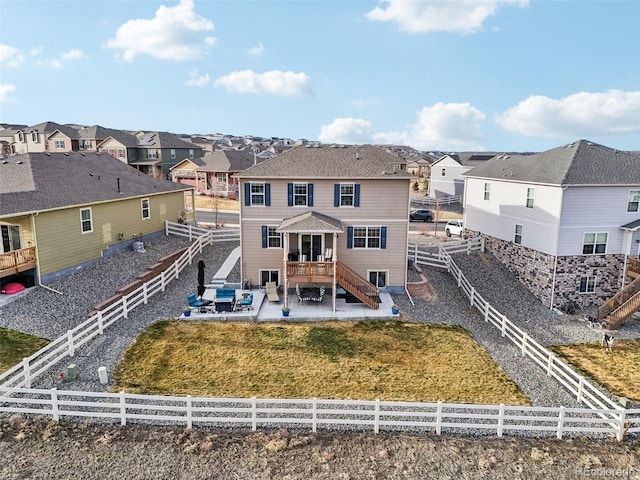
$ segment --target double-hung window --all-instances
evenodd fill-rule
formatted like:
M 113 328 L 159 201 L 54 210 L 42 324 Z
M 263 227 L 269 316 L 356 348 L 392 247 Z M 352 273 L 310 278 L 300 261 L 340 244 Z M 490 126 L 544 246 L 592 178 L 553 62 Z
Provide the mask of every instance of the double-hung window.
M 307 194 L 308 184 L 304 183 L 300 184 L 295 182 L 293 185 L 293 206 L 307 206 Z
M 265 183 L 260 182 L 256 183 L 244 183 L 244 206 L 270 206 L 270 183 Z
M 596 277 L 594 276 L 588 276 L 586 277 L 581 277 L 580 281 L 579 292 L 582 293 L 595 293 Z
M 81 231 L 84 235 L 84 233 L 88 233 L 93 231 L 92 217 L 92 213 L 91 208 L 84 208 L 80 210 L 81 224 Z
M 606 253 L 606 249 L 608 234 L 606 233 L 585 233 L 583 240 L 583 247 L 582 254 L 602 254 Z
M 55 140 L 55 148 L 58 149 L 62 149 L 65 147 L 65 143 L 64 140 Z
M 534 207 L 534 203 L 535 189 L 533 188 L 527 188 L 526 207 L 527 208 L 532 208 Z
M 523 226 L 516 223 L 515 228 L 514 243 L 518 244 L 522 244 L 522 240 Z
M 360 189 L 360 184 L 349 183 L 334 184 L 334 207 L 344 207 L 346 206 L 359 207 Z
M 485 201 L 489 201 L 490 199 L 490 183 L 484 183 L 484 197 L 483 197 Z
M 0 231 L 2 243 L 2 249 L 0 249 L 0 252 L 8 252 L 21 249 L 21 244 L 20 225 L 0 225 Z
M 627 212 L 639 212 L 640 196 L 640 190 L 630 190 L 628 197 Z
M 145 220 L 150 218 L 150 206 L 149 199 L 145 198 L 141 200 L 141 207 L 142 219 Z
M 386 239 L 387 227 L 383 226 L 349 226 L 347 229 L 347 248 L 362 249 L 386 249 Z
M 171 149 L 170 152 L 170 158 L 172 159 L 176 159 L 176 151 L 175 149 Z
M 262 248 L 282 248 L 282 234 L 277 232 L 277 226 L 272 226 L 262 225 Z

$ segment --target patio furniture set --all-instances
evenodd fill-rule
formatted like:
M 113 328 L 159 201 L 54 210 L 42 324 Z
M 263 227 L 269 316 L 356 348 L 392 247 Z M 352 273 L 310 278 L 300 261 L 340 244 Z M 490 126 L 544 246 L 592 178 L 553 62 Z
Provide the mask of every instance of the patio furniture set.
M 254 297 L 253 292 L 242 292 L 240 298 L 236 298 L 236 290 L 231 288 L 217 288 L 215 289 L 206 289 L 202 297 L 198 298 L 195 294 L 189 294 L 188 299 L 190 309 L 203 313 L 212 313 L 233 312 L 249 310 L 253 310 L 253 303 Z

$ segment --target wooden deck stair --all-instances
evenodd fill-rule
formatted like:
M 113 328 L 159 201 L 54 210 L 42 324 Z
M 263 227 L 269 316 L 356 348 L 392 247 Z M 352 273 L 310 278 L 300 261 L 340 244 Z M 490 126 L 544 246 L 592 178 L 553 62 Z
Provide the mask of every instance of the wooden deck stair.
M 379 294 L 378 289 L 364 278 L 359 275 L 345 265 L 338 261 L 336 263 L 336 280 L 339 285 L 372 309 L 376 311 L 379 307 Z
M 604 326 L 609 329 L 615 329 L 638 310 L 640 310 L 640 260 L 629 257 L 626 274 L 633 279 L 625 288 L 599 307 L 597 313 Z

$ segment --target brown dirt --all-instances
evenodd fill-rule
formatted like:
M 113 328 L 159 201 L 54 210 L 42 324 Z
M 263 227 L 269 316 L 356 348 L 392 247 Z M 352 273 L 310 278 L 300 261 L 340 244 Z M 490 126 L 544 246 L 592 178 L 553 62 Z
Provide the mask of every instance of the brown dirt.
M 220 431 L 108 426 L 56 422 L 40 417 L 28 420 L 16 415 L 10 419 L 0 419 L 0 478 L 5 479 L 150 479 L 352 479 L 534 479 L 622 478 L 640 479 L 639 443 L 619 444 L 613 441 L 600 443 L 582 439 L 560 440 L 531 440 L 508 438 L 473 439 L 430 435 L 426 436 L 357 434 L 297 433 L 285 430 L 232 433 Z

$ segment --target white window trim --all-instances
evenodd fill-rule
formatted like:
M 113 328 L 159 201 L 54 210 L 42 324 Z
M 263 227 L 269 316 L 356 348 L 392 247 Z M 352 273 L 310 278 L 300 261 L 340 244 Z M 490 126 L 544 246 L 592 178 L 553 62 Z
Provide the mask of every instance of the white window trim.
M 380 250 L 382 241 L 382 226 L 358 226 L 354 225 L 353 228 L 352 249 L 369 249 Z M 369 247 L 369 239 L 373 238 L 378 238 L 378 247 Z M 356 246 L 356 238 L 365 238 L 365 246 Z M 366 229 L 366 234 L 364 237 L 360 236 L 356 236 L 356 229 Z M 378 229 L 378 236 L 376 237 L 368 234 L 370 229 Z
M 596 289 L 597 281 L 596 276 L 587 276 L 583 277 L 580 277 L 580 283 L 578 287 L 578 293 L 582 295 L 587 294 L 591 294 L 595 293 Z M 581 289 L 582 283 L 582 279 L 585 278 L 586 280 L 585 285 L 585 289 L 583 292 Z M 590 291 L 589 287 L 589 279 L 593 279 L 593 284 Z
M 490 201 L 490 183 L 486 182 L 484 183 L 483 192 L 483 199 L 486 201 Z
M 283 247 L 283 235 L 284 234 L 275 232 L 275 235 L 271 236 L 270 233 L 270 229 L 277 229 L 277 225 L 267 225 L 267 249 L 282 249 Z M 274 239 L 279 237 L 279 241 L 280 245 L 276 247 L 270 245 L 270 239 Z
M 249 206 L 253 206 L 264 207 L 266 206 L 266 183 L 262 182 L 250 182 L 250 189 L 249 187 L 250 193 Z M 262 185 L 262 193 L 255 193 L 252 191 L 254 185 Z M 257 195 L 262 195 L 262 203 L 254 203 L 253 199 L 254 195 L 259 196 Z
M 525 207 L 533 209 L 535 204 L 535 188 L 531 187 L 527 187 L 527 194 L 526 198 Z
M 608 232 L 587 232 L 583 234 L 583 238 L 581 254 L 584 255 L 602 255 L 606 254 L 608 242 Z M 596 246 L 601 243 L 597 243 L 597 236 L 602 234 L 606 235 L 606 239 L 604 243 L 605 249 L 604 247 L 604 252 L 596 252 Z M 584 249 L 585 245 L 593 245 L 593 253 L 584 253 Z M 591 235 L 592 233 L 594 236 L 594 242 L 587 244 L 585 240 L 586 235 Z
M 84 234 L 93 232 L 93 218 L 92 211 L 91 207 L 88 207 L 84 208 L 80 208 L 79 212 L 80 218 L 81 233 Z M 90 229 L 88 230 L 84 230 L 83 225 L 85 221 L 88 221 L 90 225 Z M 89 216 L 88 220 L 83 219 L 82 212 L 85 212 L 83 211 L 87 211 L 89 212 Z
M 278 285 L 279 287 L 281 278 L 280 271 L 279 269 L 259 269 L 258 272 L 258 280 L 261 284 L 262 280 L 262 276 L 263 272 L 270 272 L 269 274 L 269 278 L 271 278 L 273 272 L 276 272 L 278 277 L 278 281 L 276 283 L 277 287 Z M 259 286 L 264 287 L 264 284 Z
M 345 208 L 354 207 L 355 203 L 355 183 L 351 182 L 347 183 L 341 183 L 339 184 L 340 188 L 340 192 L 339 207 L 341 208 Z M 352 194 L 343 194 L 342 191 L 342 187 L 345 186 L 351 186 L 352 190 Z M 351 199 L 351 205 L 347 205 L 343 204 L 343 195 L 345 198 L 350 197 Z
M 628 213 L 636 214 L 640 212 L 640 202 L 638 202 L 638 206 L 636 210 L 629 210 L 629 206 L 631 202 L 631 196 L 632 192 L 640 192 L 640 190 L 636 189 L 630 189 L 628 192 L 626 211 Z
M 293 199 L 292 197 L 293 207 L 307 207 L 308 205 L 309 183 L 303 183 L 299 182 L 297 183 L 293 183 L 292 191 Z M 296 194 L 296 187 L 301 187 L 304 186 L 305 190 L 305 194 Z M 296 204 L 296 197 L 304 197 L 304 204 Z
M 142 198 L 141 201 L 141 216 L 142 220 L 149 220 L 151 215 L 150 201 L 149 198 Z M 146 200 L 147 205 L 145 209 L 144 204 Z M 145 211 L 147 212 L 145 217 Z
M 523 225 L 521 224 L 515 224 L 514 233 L 514 244 L 522 245 L 523 231 Z M 520 227 L 520 231 L 518 234 L 518 227 Z M 518 236 L 520 241 L 518 241 L 517 242 Z
M 386 285 L 383 287 L 381 287 L 376 284 L 375 287 L 379 289 L 382 288 L 387 288 L 389 285 L 389 270 L 372 269 L 368 269 L 367 272 L 367 280 L 369 280 L 371 273 L 377 273 L 377 274 L 381 273 L 385 273 L 386 279 Z M 379 275 L 375 276 L 378 280 L 379 276 Z

